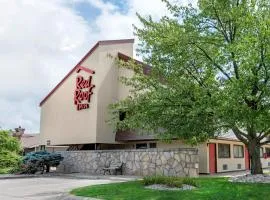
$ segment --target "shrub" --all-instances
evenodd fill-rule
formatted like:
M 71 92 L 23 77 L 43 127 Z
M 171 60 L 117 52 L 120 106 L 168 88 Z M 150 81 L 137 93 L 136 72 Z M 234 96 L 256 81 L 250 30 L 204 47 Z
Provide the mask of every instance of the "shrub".
M 10 173 L 10 170 L 12 169 L 8 168 L 0 168 L 0 174 L 6 174 Z
M 60 155 L 62 154 L 55 153 L 51 153 L 44 151 L 40 151 L 36 152 L 31 152 L 25 155 L 23 159 L 22 169 L 22 173 L 28 173 L 33 174 L 37 172 L 37 171 L 41 171 L 43 173 L 46 169 L 46 172 L 49 172 L 51 166 L 55 167 L 58 166 L 63 159 L 64 158 Z
M 198 187 L 199 186 L 195 179 L 193 178 L 189 178 L 185 177 L 184 179 L 183 177 L 183 184 L 190 185 L 196 187 Z
M 21 156 L 19 155 L 21 151 L 20 143 L 19 143 L 18 139 L 11 136 L 10 132 L 6 131 L 0 130 L 0 169 L 7 172 L 9 171 L 5 169 L 9 169 L 16 168 L 19 164 L 21 160 Z
M 191 185 L 196 187 L 197 185 L 195 179 L 189 178 L 176 177 L 160 176 L 147 176 L 143 178 L 143 184 L 146 185 L 160 184 L 165 185 L 171 187 L 182 187 L 183 184 Z

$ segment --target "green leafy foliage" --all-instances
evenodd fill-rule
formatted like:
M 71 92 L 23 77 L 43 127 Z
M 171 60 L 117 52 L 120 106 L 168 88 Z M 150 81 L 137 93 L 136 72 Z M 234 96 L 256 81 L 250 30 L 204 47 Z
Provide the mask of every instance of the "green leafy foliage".
M 21 158 L 22 157 L 18 154 L 21 152 L 21 149 L 19 141 L 15 138 L 7 131 L 0 130 L 0 169 L 2 169 L 5 171 L 4 169 L 10 169 L 14 167 L 17 167 L 20 162 Z
M 145 18 L 137 14 L 141 24 L 140 28 L 135 26 L 135 32 L 140 41 L 138 53 L 143 57 L 143 61 L 151 68 L 150 73 L 144 74 L 146 66 L 132 61 L 128 62 L 118 61 L 120 67 L 134 71 L 132 78 L 121 77 L 122 83 L 131 88 L 129 97 L 111 106 L 114 116 L 112 121 L 118 129 L 133 129 L 152 134 L 161 139 L 180 139 L 193 144 L 205 141 L 229 130 L 233 131 L 237 138 L 247 145 L 251 157 L 252 173 L 262 173 L 259 152 L 260 146 L 270 142 L 270 23 L 270 2 L 266 0 L 233 1 L 229 0 L 199 0 L 196 8 L 179 6 L 175 0 L 173 5 L 168 1 L 164 0 L 171 14 L 155 22 L 150 16 Z M 120 122 L 118 116 L 119 111 L 126 112 L 126 118 Z
M 39 151 L 37 152 L 31 152 L 24 156 L 23 161 L 22 169 L 22 173 L 28 173 L 33 174 L 40 170 L 43 173 L 46 167 L 46 171 L 49 172 L 49 169 L 51 166 L 54 167 L 58 166 L 63 159 L 63 157 L 58 153 L 52 153 L 44 151 Z
M 13 169 L 11 168 L 0 168 L 0 174 L 6 174 L 11 173 L 9 172 Z
M 177 187 L 181 188 L 183 184 L 185 184 L 197 187 L 198 185 L 195 179 L 189 178 L 174 177 L 162 176 L 148 176 L 143 178 L 143 184 L 147 186 L 147 185 L 160 184 L 165 185 L 171 187 Z

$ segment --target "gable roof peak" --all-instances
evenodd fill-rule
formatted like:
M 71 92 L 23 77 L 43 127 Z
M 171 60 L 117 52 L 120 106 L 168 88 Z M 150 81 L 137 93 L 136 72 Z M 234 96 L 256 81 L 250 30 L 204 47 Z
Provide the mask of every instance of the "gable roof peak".
M 80 68 L 80 66 L 100 45 L 110 45 L 117 44 L 130 43 L 134 43 L 134 39 L 121 39 L 117 40 L 102 40 L 97 42 L 87 53 L 77 64 L 74 68 L 72 68 L 70 72 L 58 83 L 44 99 L 40 102 L 39 106 L 41 107 L 49 98 L 63 83 L 79 66 Z

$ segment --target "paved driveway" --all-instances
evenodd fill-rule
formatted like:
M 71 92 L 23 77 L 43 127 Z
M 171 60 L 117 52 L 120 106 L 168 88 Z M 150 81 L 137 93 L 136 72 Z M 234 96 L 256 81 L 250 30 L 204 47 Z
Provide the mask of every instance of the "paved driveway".
M 89 180 L 89 179 L 70 178 L 64 177 L 38 177 L 36 178 L 28 178 L 12 179 L 8 179 L 0 180 L 0 200 L 19 200 L 23 199 L 28 200 L 47 200 L 62 199 L 63 194 L 67 193 L 69 191 L 74 188 L 83 186 L 92 185 L 103 184 L 117 182 L 125 181 L 124 179 L 118 178 L 114 178 L 110 177 L 106 178 Z

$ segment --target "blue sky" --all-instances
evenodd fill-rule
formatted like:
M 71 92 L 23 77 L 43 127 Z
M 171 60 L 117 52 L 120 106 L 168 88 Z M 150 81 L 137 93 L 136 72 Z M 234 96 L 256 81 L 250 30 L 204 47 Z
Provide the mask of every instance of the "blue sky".
M 97 16 L 101 14 L 101 11 L 98 9 L 97 9 L 90 4 L 86 2 L 82 2 L 75 4 L 73 7 L 79 14 L 80 15 L 87 21 L 90 23 L 94 21 L 95 20 Z
M 70 5 L 86 20 L 90 23 L 94 21 L 98 16 L 102 14 L 100 9 L 96 7 L 90 3 L 86 1 L 79 1 L 81 2 L 73 3 Z M 115 11 L 120 13 L 123 14 L 127 14 L 128 10 L 128 0 L 105 0 L 102 2 L 116 6 L 115 7 Z
M 132 24 L 140 25 L 135 14 L 137 12 L 143 15 L 150 15 L 157 20 L 163 15 L 168 14 L 164 4 L 159 0 L 45 0 L 0 0 L 0 44 L 1 48 L 0 61 L 0 127 L 3 129 L 12 129 L 19 126 L 26 128 L 26 132 L 31 133 L 38 133 L 40 124 L 40 112 L 39 103 L 48 93 L 84 55 L 98 40 L 115 39 L 134 38 Z M 182 0 L 181 3 L 186 4 L 192 0 Z

